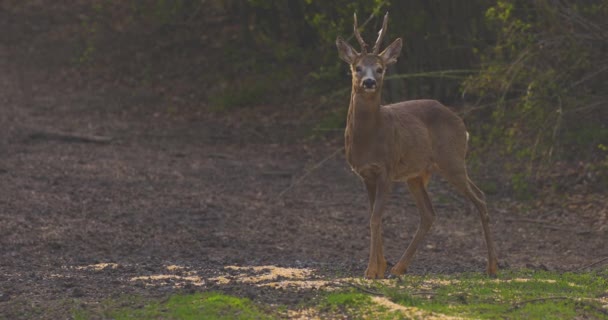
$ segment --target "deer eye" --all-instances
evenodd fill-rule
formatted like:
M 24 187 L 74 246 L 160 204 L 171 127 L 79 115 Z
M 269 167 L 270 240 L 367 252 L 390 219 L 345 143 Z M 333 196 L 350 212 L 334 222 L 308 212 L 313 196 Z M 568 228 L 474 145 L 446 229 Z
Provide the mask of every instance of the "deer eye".
M 381 72 L 382 74 L 383 70 L 382 68 L 378 68 L 377 67 L 376 72 L 380 74 Z
M 358 65 L 355 69 L 356 72 L 361 72 L 362 70 L 363 69 L 359 66 Z

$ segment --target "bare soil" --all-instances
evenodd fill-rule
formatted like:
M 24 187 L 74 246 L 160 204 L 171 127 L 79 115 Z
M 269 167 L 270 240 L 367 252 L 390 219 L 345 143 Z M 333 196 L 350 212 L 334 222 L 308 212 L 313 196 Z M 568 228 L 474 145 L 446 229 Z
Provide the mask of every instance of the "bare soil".
M 83 305 L 94 306 L 97 302 L 127 294 L 161 297 L 173 292 L 219 290 L 250 297 L 255 300 L 297 303 L 312 292 L 278 292 L 238 283 L 224 286 L 212 281 L 228 265 L 250 266 L 269 265 L 312 268 L 320 275 L 362 276 L 366 264 L 369 240 L 367 199 L 362 185 L 344 161 L 339 138 L 326 141 L 311 140 L 301 133 L 308 124 L 297 123 L 299 111 L 286 107 L 278 117 L 270 106 L 253 107 L 219 115 L 208 112 L 204 103 L 193 104 L 167 92 L 151 85 L 126 84 L 103 73 L 84 72 L 73 62 L 74 50 L 67 38 L 78 25 L 78 13 L 37 10 L 12 11 L 0 5 L 0 168 L 0 318 L 69 317 L 74 299 Z M 607 198 L 603 193 L 553 195 L 522 203 L 500 193 L 487 196 L 501 267 L 573 271 L 608 255 Z M 484 272 L 487 257 L 478 215 L 438 177 L 429 186 L 439 216 L 408 272 L 425 273 Z M 418 225 L 416 206 L 403 185 L 395 185 L 384 219 L 384 232 L 387 260 L 394 263 L 406 248 Z M 178 285 L 170 279 L 154 287 L 132 280 L 133 277 L 167 273 L 167 266 L 179 265 L 203 281 Z M 492 181 L 493 176 L 473 176 L 477 182 Z M 90 267 L 102 263 L 115 263 L 115 267 Z M 165 86 L 169 88 L 179 80 L 166 79 Z

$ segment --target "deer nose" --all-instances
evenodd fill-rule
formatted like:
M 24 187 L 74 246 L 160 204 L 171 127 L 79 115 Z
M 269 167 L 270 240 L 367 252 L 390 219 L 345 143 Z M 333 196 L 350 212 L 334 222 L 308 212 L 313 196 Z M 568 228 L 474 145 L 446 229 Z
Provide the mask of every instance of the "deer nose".
M 364 82 L 362 83 L 364 88 L 374 88 L 376 85 L 376 80 L 374 79 L 369 78 L 362 81 Z

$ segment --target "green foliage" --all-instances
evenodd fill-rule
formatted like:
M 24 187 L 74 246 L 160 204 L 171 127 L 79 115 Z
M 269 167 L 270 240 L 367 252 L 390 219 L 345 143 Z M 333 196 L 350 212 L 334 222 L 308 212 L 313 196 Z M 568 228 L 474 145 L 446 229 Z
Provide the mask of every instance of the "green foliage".
M 387 81 L 385 96 L 387 102 L 421 97 L 441 99 L 446 102 L 455 101 L 459 95 L 459 84 L 462 79 L 459 74 L 442 73 L 442 70 L 468 70 L 475 58 L 471 47 L 479 48 L 488 37 L 482 14 L 491 2 L 483 0 L 467 1 L 409 1 L 363 0 L 352 1 L 342 0 L 337 1 L 303 0 L 286 2 L 278 0 L 258 0 L 247 2 L 245 20 L 256 22 L 248 28 L 248 38 L 254 39 L 258 46 L 273 48 L 282 43 L 296 49 L 301 53 L 300 60 L 313 66 L 309 76 L 315 81 L 311 85 L 331 90 L 350 85 L 345 76 L 349 73 L 348 67 L 338 59 L 334 43 L 338 34 L 356 46 L 353 37 L 353 12 L 357 13 L 362 34 L 368 43 L 373 45 L 381 25 L 383 13 L 390 11 L 390 22 L 384 45 L 398 37 L 405 38 L 405 47 L 397 64 L 390 69 L 391 81 Z M 410 76 L 410 73 L 424 76 Z M 399 78 L 391 74 L 400 74 Z
M 365 0 L 351 1 L 343 0 L 330 2 L 315 0 L 284 1 L 280 0 L 254 0 L 245 2 L 245 7 L 241 9 L 244 21 L 256 21 L 247 27 L 243 38 L 252 39 L 255 48 L 265 48 L 269 54 L 279 56 L 283 62 L 303 63 L 311 65 L 309 72 L 310 79 L 314 81 L 310 85 L 324 89 L 324 92 L 340 87 L 340 74 L 346 74 L 346 68 L 337 58 L 334 42 L 337 36 L 344 30 L 352 30 L 352 21 L 353 12 L 368 15 L 372 13 L 376 18 L 381 15 L 381 11 L 387 9 L 388 1 L 384 0 Z
M 565 152 L 575 154 L 577 159 L 596 157 L 598 151 L 588 147 L 606 140 L 605 113 L 608 82 L 608 62 L 605 58 L 608 47 L 608 23 L 608 1 L 603 0 L 583 2 L 500 0 L 486 11 L 486 18 L 489 24 L 494 27 L 498 36 L 498 42 L 483 52 L 483 71 L 464 82 L 465 93 L 475 96 L 490 107 L 477 114 L 477 119 L 487 122 L 482 128 L 485 146 L 519 161 L 522 165 L 513 168 L 522 175 L 532 177 L 555 160 L 567 158 Z M 523 176 L 514 176 L 513 181 L 515 188 L 526 192 Z

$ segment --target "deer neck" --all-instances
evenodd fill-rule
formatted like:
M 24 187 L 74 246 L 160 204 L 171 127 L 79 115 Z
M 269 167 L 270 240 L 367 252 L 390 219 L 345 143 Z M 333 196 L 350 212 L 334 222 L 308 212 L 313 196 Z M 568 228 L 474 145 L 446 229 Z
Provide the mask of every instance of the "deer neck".
M 367 140 L 378 129 L 379 125 L 380 95 L 379 90 L 373 94 L 357 92 L 353 90 L 347 118 L 347 128 L 351 131 L 354 142 Z

